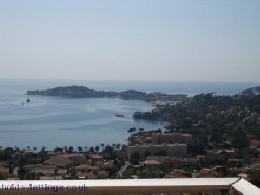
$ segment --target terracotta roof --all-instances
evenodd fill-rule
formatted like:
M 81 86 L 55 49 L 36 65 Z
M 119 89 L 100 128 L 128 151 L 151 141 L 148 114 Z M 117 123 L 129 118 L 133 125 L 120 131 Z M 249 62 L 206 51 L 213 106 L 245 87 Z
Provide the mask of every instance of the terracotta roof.
M 92 154 L 91 159 L 103 159 L 103 157 L 99 155 L 93 155 Z
M 108 177 L 109 175 L 108 171 L 102 170 L 98 172 L 98 174 L 99 176 Z
M 74 162 L 68 159 L 58 158 L 52 158 L 50 159 L 45 161 L 44 164 L 59 166 L 67 166 L 73 163 Z
M 98 170 L 98 167 L 96 166 L 86 165 L 88 164 L 84 164 L 80 165 L 74 168 L 77 170 L 92 170 L 93 171 Z
M 157 160 L 146 160 L 145 163 L 145 165 L 160 165 L 161 163 Z

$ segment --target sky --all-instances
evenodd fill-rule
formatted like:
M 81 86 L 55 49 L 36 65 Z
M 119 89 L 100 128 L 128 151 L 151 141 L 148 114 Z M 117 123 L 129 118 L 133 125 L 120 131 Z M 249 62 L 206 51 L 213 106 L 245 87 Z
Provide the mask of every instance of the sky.
M 260 81 L 260 0 L 254 0 L 107 0 L 0 0 L 0 79 L 76 79 L 99 80 L 158 80 L 181 81 Z

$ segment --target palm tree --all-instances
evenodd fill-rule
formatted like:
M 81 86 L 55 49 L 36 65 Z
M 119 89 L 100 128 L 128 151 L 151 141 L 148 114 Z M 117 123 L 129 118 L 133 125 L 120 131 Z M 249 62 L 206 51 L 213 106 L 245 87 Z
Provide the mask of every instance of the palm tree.
M 69 146 L 69 150 L 68 148 L 70 154 L 71 153 L 72 153 L 74 149 L 72 146 Z
M 89 146 L 89 152 L 93 153 L 94 151 L 94 149 L 92 145 L 90 148 Z
M 116 145 L 116 144 L 112 144 L 113 148 L 114 150 Z
M 78 146 L 78 149 L 79 153 L 83 151 L 83 150 L 81 146 Z
M 129 129 L 128 132 L 128 133 L 132 133 L 137 131 L 138 130 L 134 127 L 133 127 Z
M 35 154 L 37 150 L 37 147 L 33 147 L 33 150 Z
M 45 146 L 43 147 L 42 147 L 41 151 L 44 152 L 45 152 L 46 148 Z
M 139 131 L 142 132 L 144 131 L 144 128 L 139 128 Z
M 126 151 L 127 149 L 127 147 L 124 143 L 121 148 L 122 148 L 123 151 Z
M 121 145 L 120 143 L 119 143 L 117 145 L 116 143 L 116 148 L 119 152 Z
M 30 146 L 27 146 L 27 151 L 30 151 Z
M 99 146 L 98 144 L 95 148 L 95 150 L 98 154 L 99 150 Z

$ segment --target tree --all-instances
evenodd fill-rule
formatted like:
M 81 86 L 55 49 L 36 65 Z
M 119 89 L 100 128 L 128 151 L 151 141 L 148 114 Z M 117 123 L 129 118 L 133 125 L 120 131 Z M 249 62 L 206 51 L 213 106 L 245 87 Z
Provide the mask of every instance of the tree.
M 46 148 L 47 147 L 42 147 L 41 151 L 44 152 L 45 152 Z
M 140 133 L 141 132 L 144 132 L 144 128 L 139 128 Z
M 41 158 L 42 160 L 40 161 L 44 162 L 45 159 L 43 159 L 47 156 L 47 152 L 45 151 L 46 149 L 46 147 L 42 147 L 40 152 L 38 154 Z
M 15 153 L 14 149 L 11 147 L 7 147 L 1 151 L 0 152 L 0 160 L 8 160 L 12 159 L 12 157 Z
M 151 152 L 147 151 L 144 152 L 144 157 L 147 158 L 149 156 L 151 156 Z
M 162 150 L 153 154 L 156 156 L 165 156 L 166 154 L 164 150 Z
M 94 151 L 94 147 L 92 146 L 90 147 L 89 148 L 89 152 L 93 153 Z
M 112 144 L 113 148 L 114 150 L 116 145 L 116 144 Z
M 18 160 L 18 164 L 19 166 L 23 166 L 29 163 L 29 158 L 25 155 L 21 155 L 23 156 L 20 156 Z
M 124 143 L 121 148 L 122 151 L 126 151 L 127 149 L 127 147 Z
M 119 143 L 117 145 L 116 143 L 116 148 L 119 152 L 121 145 L 120 143 Z
M 80 154 L 83 150 L 81 146 L 78 146 L 78 150 Z
M 27 151 L 30 151 L 31 150 L 29 145 L 28 147 L 27 145 Z
M 140 160 L 140 156 L 138 152 L 134 152 L 132 155 L 130 160 L 132 164 L 136 164 L 134 165 L 138 164 L 139 160 Z
M 114 152 L 114 148 L 112 146 L 108 145 L 106 145 L 104 151 L 110 153 L 110 154 Z
M 96 147 L 95 145 L 95 150 L 98 154 L 100 148 L 99 148 L 98 144 Z
M 68 151 L 70 153 L 72 153 L 74 149 L 72 146 L 69 146 Z
M 18 171 L 18 175 L 21 180 L 25 179 L 26 171 L 24 167 L 25 165 L 29 163 L 29 159 L 25 154 L 21 156 L 20 156 L 18 160 L 18 165 L 19 169 Z
M 60 147 L 56 147 L 54 150 L 54 152 L 62 152 L 63 150 L 64 149 Z
M 17 155 L 20 150 L 20 148 L 16 146 L 14 146 L 14 150 Z
M 138 130 L 134 127 L 131 128 L 127 131 L 130 133 L 136 132 Z
M 25 179 L 26 171 L 24 167 L 25 166 L 19 166 L 18 175 L 21 180 L 24 180 Z
M 247 135 L 242 129 L 238 129 L 235 136 L 232 141 L 232 145 L 236 148 L 240 150 L 241 150 L 248 147 L 249 145 L 249 140 Z

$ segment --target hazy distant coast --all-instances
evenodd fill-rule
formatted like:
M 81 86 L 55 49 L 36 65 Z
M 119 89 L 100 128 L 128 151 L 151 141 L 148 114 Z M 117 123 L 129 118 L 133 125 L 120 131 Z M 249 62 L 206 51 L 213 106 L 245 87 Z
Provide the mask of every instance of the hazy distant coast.
M 87 87 L 83 86 L 68 86 L 64 87 L 59 87 L 51 88 L 44 90 L 27 91 L 27 95 L 32 95 L 53 96 L 61 97 L 78 98 L 100 98 L 104 97 L 111 98 L 134 99 L 142 100 L 147 101 L 184 101 L 188 99 L 187 95 L 182 94 L 172 95 L 164 94 L 159 92 L 151 93 L 147 93 L 134 90 L 129 90 L 121 92 L 107 91 L 109 92 L 101 91 L 96 91 Z

